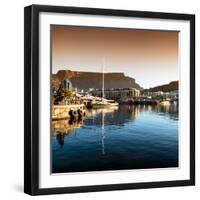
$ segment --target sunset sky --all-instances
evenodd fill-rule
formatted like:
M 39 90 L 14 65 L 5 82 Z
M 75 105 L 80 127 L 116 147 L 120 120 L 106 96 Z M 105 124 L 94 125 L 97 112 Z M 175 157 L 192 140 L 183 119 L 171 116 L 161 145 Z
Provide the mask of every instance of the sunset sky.
M 143 88 L 147 88 L 168 83 L 174 80 L 178 80 L 178 32 L 152 31 L 128 29 L 106 28 L 78 27 L 66 26 L 61 26 L 51 25 L 52 45 L 52 73 L 56 73 L 57 71 L 62 69 L 78 71 L 98 72 L 102 72 L 102 66 L 105 62 L 104 72 L 124 72 L 126 76 L 135 78 L 137 83 L 139 83 Z

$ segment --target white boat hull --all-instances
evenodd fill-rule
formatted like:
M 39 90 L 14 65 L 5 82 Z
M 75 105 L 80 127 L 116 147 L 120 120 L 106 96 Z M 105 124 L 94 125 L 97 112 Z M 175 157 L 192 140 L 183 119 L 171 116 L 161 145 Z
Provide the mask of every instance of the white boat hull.
M 116 107 L 120 105 L 117 103 L 96 103 L 98 104 L 93 104 L 92 107 L 95 108 L 99 108 L 112 107 Z

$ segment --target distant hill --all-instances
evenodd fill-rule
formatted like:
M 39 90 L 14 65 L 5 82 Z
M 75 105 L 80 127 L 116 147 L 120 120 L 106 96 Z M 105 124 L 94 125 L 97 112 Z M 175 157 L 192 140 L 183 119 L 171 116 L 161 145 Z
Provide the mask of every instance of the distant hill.
M 101 89 L 102 87 L 102 73 L 90 72 L 85 72 L 66 70 L 61 70 L 56 73 L 52 75 L 52 86 L 57 89 L 62 81 L 64 79 L 68 79 L 72 82 L 72 86 L 75 88 L 84 89 L 94 88 L 95 89 Z M 124 73 L 104 73 L 104 81 L 105 89 L 116 88 L 136 88 L 141 90 L 143 89 L 140 85 L 135 82 L 135 79 L 124 75 Z
M 168 84 L 158 86 L 148 89 L 147 90 L 151 92 L 155 92 L 159 91 L 168 92 L 176 90 L 178 90 L 178 83 L 179 85 L 178 81 L 173 81 Z

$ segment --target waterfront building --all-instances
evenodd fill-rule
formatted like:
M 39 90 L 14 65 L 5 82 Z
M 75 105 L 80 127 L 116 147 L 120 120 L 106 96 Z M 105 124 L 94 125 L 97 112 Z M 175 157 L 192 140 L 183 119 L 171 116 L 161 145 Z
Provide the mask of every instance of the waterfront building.
M 169 98 L 174 99 L 178 99 L 179 95 L 178 94 L 178 90 L 174 90 L 174 91 L 169 92 Z
M 156 92 L 152 92 L 152 97 L 154 98 L 158 97 L 162 97 L 164 94 L 164 92 L 162 91 L 158 91 Z
M 105 89 L 104 91 L 104 95 L 106 99 L 119 100 L 123 100 L 135 98 L 140 96 L 140 90 L 139 90 L 135 88 L 121 88 L 117 89 Z M 100 88 L 99 90 L 95 90 L 91 92 L 93 96 L 96 96 L 101 97 L 102 95 L 102 91 Z
M 72 84 L 70 80 L 68 79 L 64 79 L 62 82 L 63 87 L 66 89 L 72 89 Z
M 178 90 L 174 90 L 174 91 L 167 92 L 159 91 L 153 92 L 147 91 L 143 91 L 142 96 L 149 99 L 149 98 L 158 99 L 167 99 L 178 100 Z
M 95 91 L 94 90 L 94 88 L 89 88 L 89 92 Z

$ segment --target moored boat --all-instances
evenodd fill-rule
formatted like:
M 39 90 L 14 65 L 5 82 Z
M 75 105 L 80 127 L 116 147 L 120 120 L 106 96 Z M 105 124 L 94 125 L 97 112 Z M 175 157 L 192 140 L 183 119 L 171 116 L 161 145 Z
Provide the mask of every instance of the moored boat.
M 116 102 L 112 100 L 108 100 L 104 99 L 104 100 L 97 102 L 96 102 L 92 104 L 92 108 L 99 108 L 110 107 L 114 107 L 119 106 L 119 103 Z
M 99 99 L 100 100 L 92 103 L 92 108 L 101 108 L 110 107 L 114 107 L 119 106 L 119 103 L 118 103 L 113 100 L 111 100 L 105 99 L 104 88 L 104 64 L 102 67 L 102 97 Z

